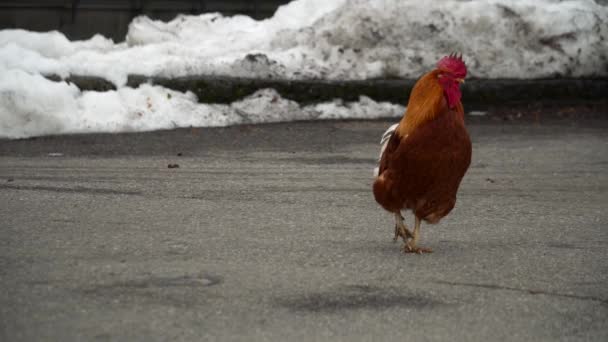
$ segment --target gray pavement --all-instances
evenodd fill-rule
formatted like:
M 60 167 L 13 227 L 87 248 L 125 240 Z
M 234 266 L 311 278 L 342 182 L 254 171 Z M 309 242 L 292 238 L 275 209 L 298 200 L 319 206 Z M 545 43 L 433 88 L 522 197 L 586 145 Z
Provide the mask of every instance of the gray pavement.
M 422 225 L 422 244 L 436 251 L 428 255 L 404 255 L 400 245 L 392 242 L 393 218 L 378 207 L 369 189 L 380 136 L 389 121 L 296 123 L 214 129 L 184 129 L 150 133 L 54 137 L 0 142 L 0 341 L 189 341 L 212 340 L 249 341 L 267 340 L 398 341 L 608 341 L 608 127 L 608 117 L 598 118 L 575 120 L 548 120 L 540 123 L 471 118 L 469 124 L 474 146 L 473 163 L 462 184 L 456 209 L 437 226 Z

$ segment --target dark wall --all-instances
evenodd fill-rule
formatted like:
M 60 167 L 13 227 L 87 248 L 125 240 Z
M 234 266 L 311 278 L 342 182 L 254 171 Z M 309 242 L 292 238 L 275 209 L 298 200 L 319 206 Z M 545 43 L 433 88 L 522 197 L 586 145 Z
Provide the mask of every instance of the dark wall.
M 172 19 L 179 14 L 197 14 L 209 12 L 219 12 L 225 15 L 245 14 L 257 19 L 263 19 L 272 16 L 279 6 L 291 0 L 0 0 L 0 29 L 13 28 L 19 28 L 34 31 L 43 31 L 57 30 L 63 32 L 70 40 L 87 39 L 98 33 L 110 38 L 117 42 L 124 40 L 127 31 L 128 25 L 135 16 L 144 14 L 152 18 L 167 21 Z

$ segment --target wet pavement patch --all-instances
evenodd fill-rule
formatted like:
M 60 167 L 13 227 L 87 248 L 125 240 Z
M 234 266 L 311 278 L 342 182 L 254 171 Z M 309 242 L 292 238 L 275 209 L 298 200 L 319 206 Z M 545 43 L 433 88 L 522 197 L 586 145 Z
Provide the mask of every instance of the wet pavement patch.
M 392 308 L 429 309 L 446 304 L 444 302 L 423 295 L 410 293 L 407 289 L 384 288 L 374 286 L 362 285 L 350 285 L 323 292 L 310 293 L 279 299 L 276 301 L 277 305 L 295 311 L 317 313 L 335 313 L 343 311 L 362 310 L 371 310 L 380 311 Z

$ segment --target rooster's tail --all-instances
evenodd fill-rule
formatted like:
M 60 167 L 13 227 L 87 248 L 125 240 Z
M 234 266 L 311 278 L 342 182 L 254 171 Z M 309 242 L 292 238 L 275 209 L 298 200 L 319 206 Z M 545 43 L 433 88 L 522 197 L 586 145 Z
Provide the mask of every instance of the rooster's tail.
M 399 124 L 400 123 L 396 123 L 391 126 L 386 130 L 382 136 L 380 144 L 381 144 L 381 148 L 380 153 L 378 159 L 378 164 L 380 163 L 383 154 L 390 139 L 396 130 Z M 376 178 L 379 174 L 379 166 L 377 166 L 374 170 L 374 175 Z

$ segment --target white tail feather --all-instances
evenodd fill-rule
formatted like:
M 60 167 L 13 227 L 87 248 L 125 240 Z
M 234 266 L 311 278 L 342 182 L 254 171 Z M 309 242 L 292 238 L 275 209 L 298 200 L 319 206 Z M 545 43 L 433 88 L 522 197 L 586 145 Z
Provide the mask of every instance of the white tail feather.
M 382 136 L 381 141 L 381 148 L 380 153 L 378 159 L 378 165 L 380 162 L 383 154 L 390 139 L 396 130 L 399 124 L 400 123 L 396 123 L 391 126 L 386 130 Z M 374 169 L 374 176 L 377 177 L 379 172 L 379 166 Z

